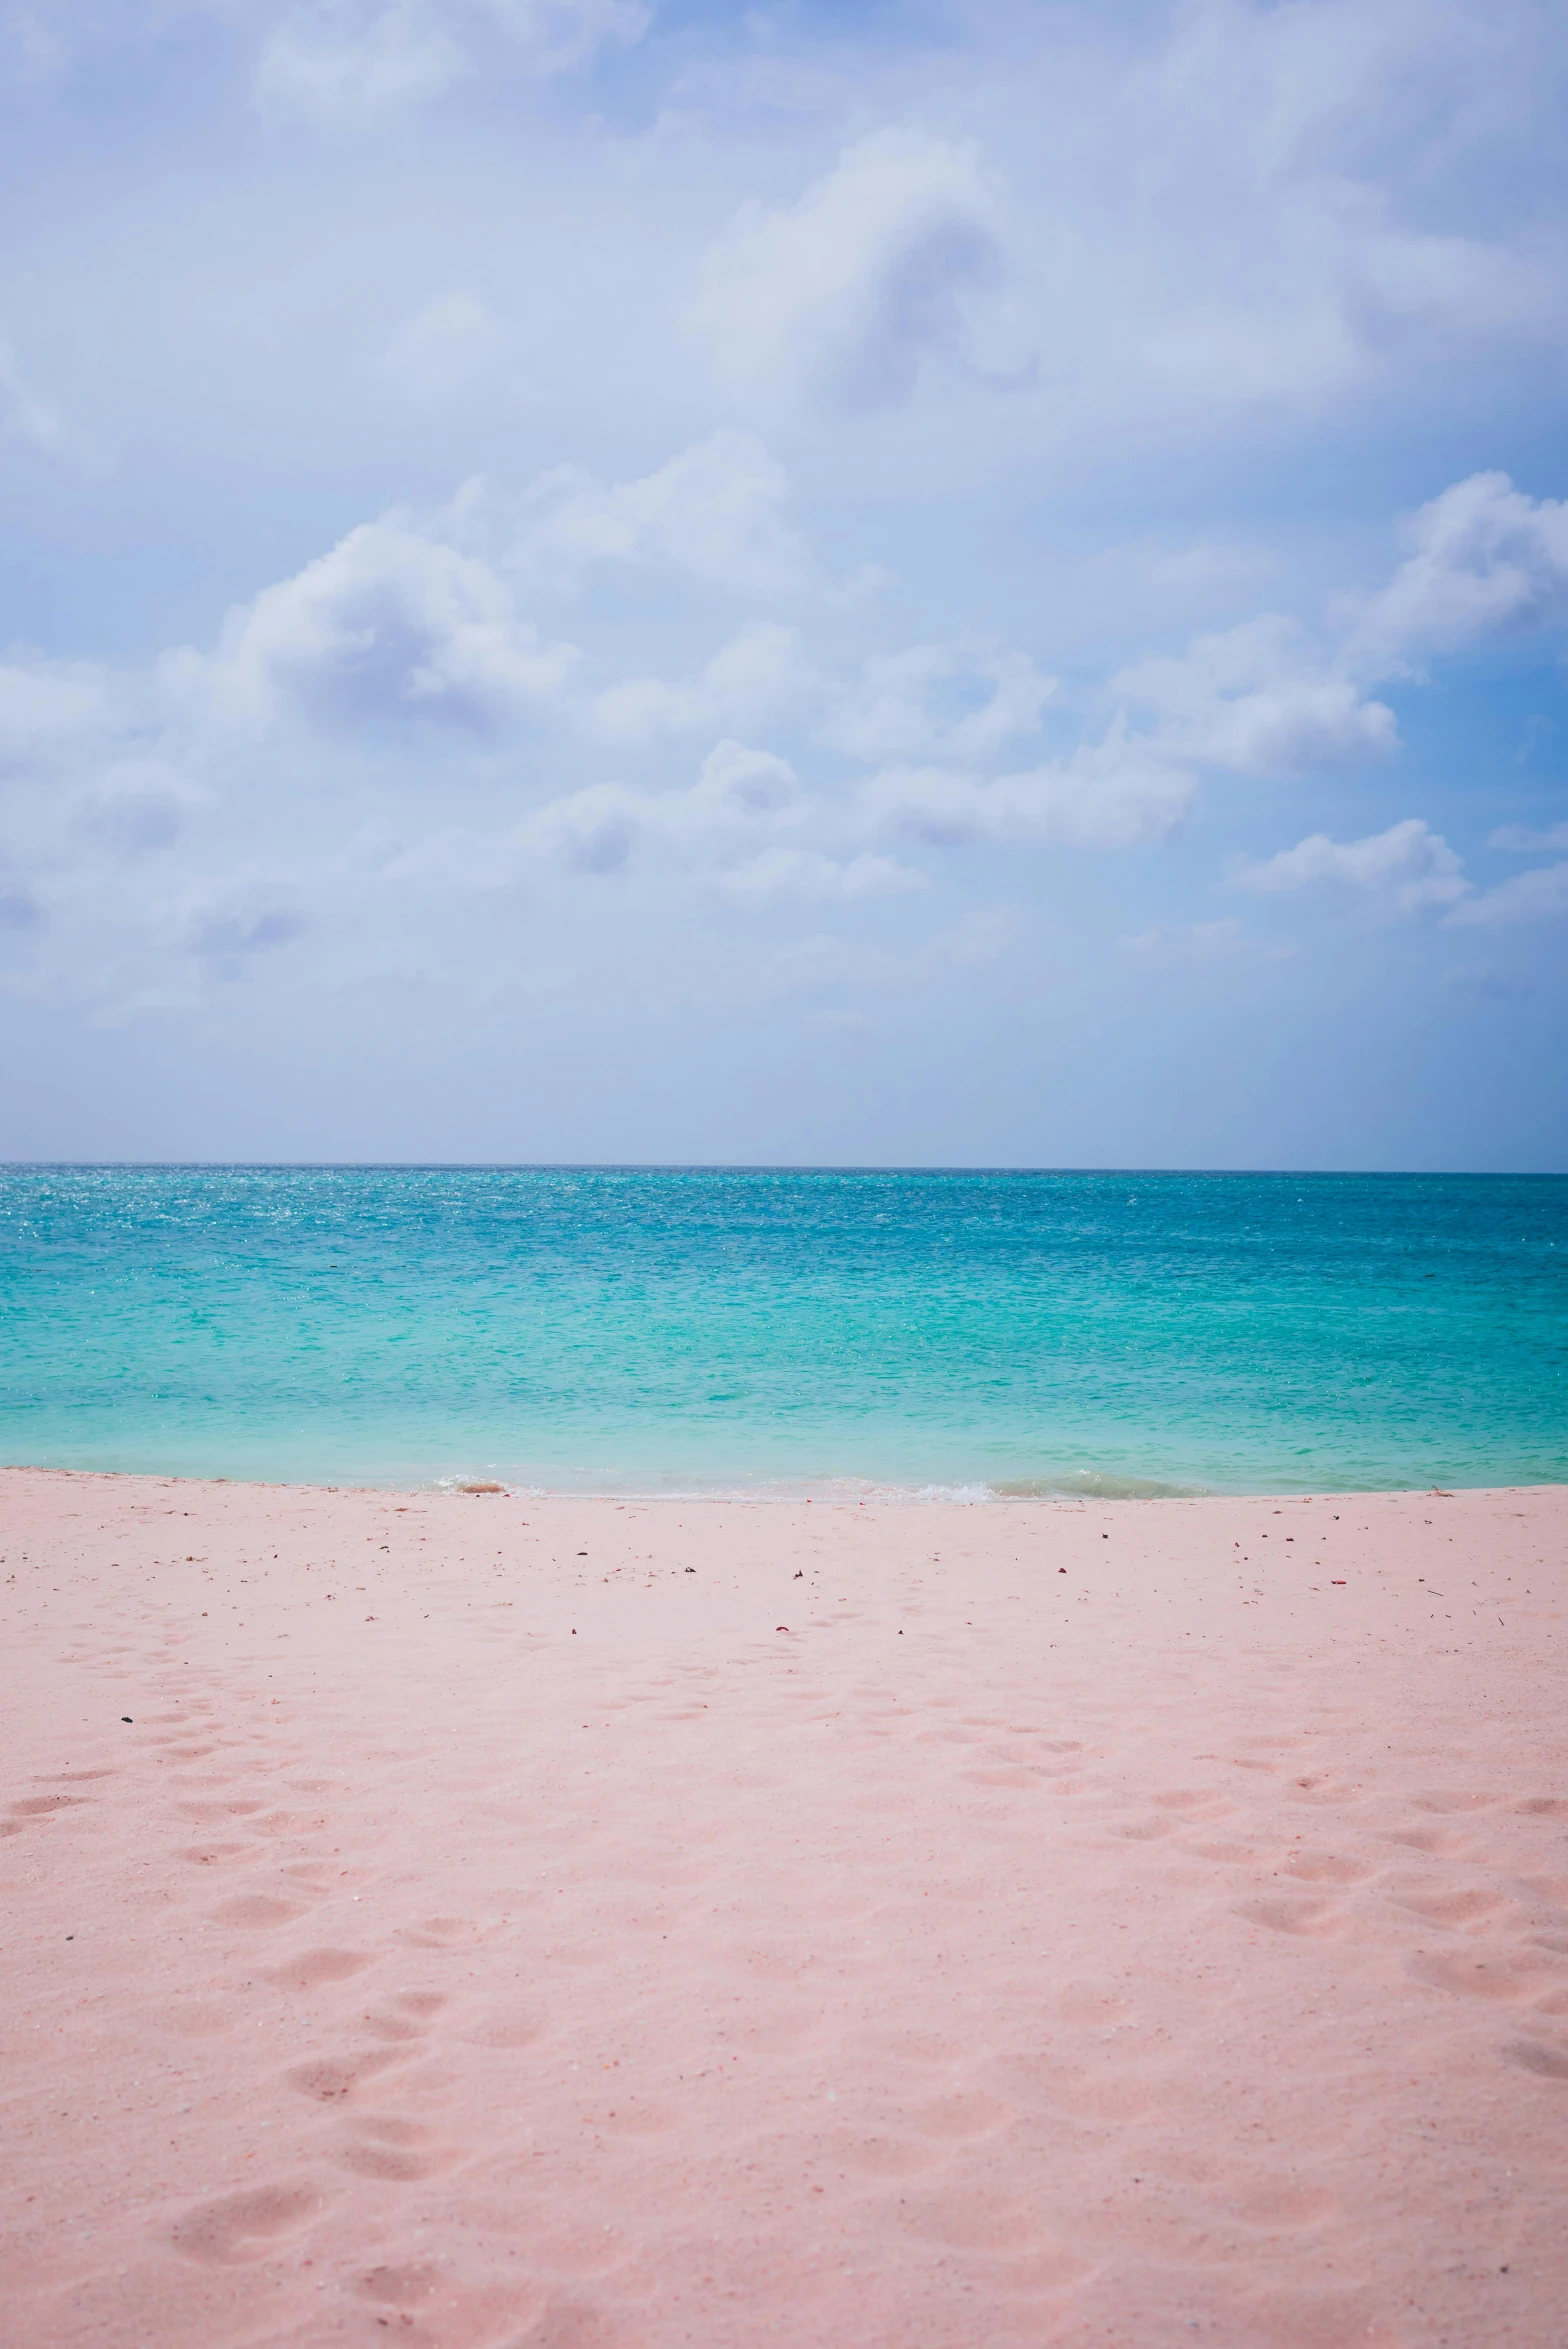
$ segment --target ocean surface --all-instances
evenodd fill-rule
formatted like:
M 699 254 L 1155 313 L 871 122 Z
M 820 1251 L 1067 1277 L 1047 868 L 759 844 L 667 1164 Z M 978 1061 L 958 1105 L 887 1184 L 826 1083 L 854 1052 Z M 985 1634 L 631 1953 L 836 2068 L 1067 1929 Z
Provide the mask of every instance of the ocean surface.
M 1568 1178 L 596 1169 L 0 1167 L 0 1457 L 7 1462 L 335 1484 L 410 1484 L 489 1476 L 531 1488 L 652 1492 L 1025 1494 L 1327 1489 L 1561 1481 L 1568 1476 Z

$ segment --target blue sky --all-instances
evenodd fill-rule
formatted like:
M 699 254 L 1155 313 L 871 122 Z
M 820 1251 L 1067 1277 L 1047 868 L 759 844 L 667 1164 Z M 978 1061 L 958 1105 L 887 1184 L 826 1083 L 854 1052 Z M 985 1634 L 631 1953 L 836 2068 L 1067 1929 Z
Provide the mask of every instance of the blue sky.
M 1568 480 L 1562 15 L 1535 0 L 737 8 L 637 0 L 15 0 L 0 6 L 0 506 L 0 1155 L 1512 1167 L 1568 1166 L 1563 1010 L 1568 918 Z

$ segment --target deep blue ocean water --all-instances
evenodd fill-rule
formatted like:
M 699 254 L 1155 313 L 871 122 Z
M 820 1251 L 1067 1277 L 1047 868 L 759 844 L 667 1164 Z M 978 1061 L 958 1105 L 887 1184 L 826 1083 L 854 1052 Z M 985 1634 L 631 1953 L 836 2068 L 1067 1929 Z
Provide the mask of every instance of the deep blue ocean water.
M 1568 1476 L 1568 1178 L 721 1170 L 0 1167 L 0 1458 L 12 1462 L 331 1483 L 407 1483 L 487 1475 L 550 1489 L 689 1491 L 1285 1490 L 1552 1481 Z

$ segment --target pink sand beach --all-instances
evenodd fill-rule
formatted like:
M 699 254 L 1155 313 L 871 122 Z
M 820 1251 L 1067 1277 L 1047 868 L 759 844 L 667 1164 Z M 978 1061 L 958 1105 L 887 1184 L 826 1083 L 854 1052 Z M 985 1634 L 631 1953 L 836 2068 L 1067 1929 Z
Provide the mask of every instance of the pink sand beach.
M 10 2349 L 224 2349 L 399 2342 L 427 2349 L 1024 2349 L 1203 2342 L 1273 2349 L 1547 2349 L 1568 2339 L 1568 1497 L 1563 1490 L 994 1507 L 640 1503 L 272 1488 L 13 1470 L 0 1473 L 6 1673 L 3 2336 Z

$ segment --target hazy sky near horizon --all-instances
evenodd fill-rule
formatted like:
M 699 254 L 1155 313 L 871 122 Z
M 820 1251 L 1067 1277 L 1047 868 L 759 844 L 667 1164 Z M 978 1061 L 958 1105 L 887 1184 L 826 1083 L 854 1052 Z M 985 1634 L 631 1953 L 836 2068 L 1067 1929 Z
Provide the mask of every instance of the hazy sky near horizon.
M 1556 0 L 1192 0 L 1192 5 L 559 0 L 0 0 L 0 1033 L 0 1156 L 1568 1167 L 1568 484 L 1566 24 Z

